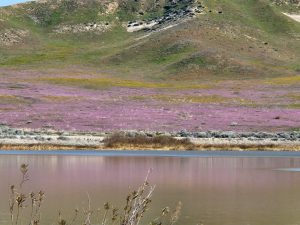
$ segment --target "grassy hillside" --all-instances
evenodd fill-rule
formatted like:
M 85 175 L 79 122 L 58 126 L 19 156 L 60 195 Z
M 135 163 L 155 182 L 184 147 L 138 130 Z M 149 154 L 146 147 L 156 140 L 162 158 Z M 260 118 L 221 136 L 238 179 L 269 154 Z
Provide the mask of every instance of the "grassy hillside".
M 1 119 L 15 126 L 42 127 L 51 124 L 56 128 L 89 130 L 90 129 L 132 129 L 174 130 L 185 129 L 195 130 L 204 129 L 268 130 L 291 129 L 299 129 L 300 81 L 300 24 L 282 13 L 299 13 L 299 1 L 261 0 L 204 0 L 200 1 L 182 0 L 144 0 L 140 1 L 130 0 L 108 1 L 92 0 L 47 0 L 0 8 L 0 75 L 4 85 L 0 92 L 0 98 L 5 99 L 5 104 L 0 110 L 2 114 Z M 145 25 L 144 29 L 135 30 Z
M 146 38 L 136 41 L 137 37 L 143 36 L 145 32 L 128 33 L 125 28 L 129 20 L 156 17 L 168 8 L 168 4 L 164 2 L 151 7 L 136 1 L 120 2 L 117 10 L 106 13 L 109 2 L 105 4 L 95 0 L 82 2 L 71 0 L 58 1 L 52 0 L 45 3 L 30 3 L 1 9 L 1 30 L 10 29 L 19 29 L 28 32 L 21 41 L 7 46 L 1 45 L 0 66 L 18 67 L 23 66 L 36 68 L 40 67 L 65 66 L 77 64 L 81 66 L 86 66 L 122 72 L 129 76 L 139 73 L 145 78 L 181 79 L 182 78 L 197 80 L 204 78 L 250 78 L 260 76 L 277 76 L 294 73 L 300 69 L 300 47 L 299 43 L 300 25 L 283 15 L 280 8 L 266 0 L 234 0 L 202 1 L 206 11 L 193 19 L 168 30 L 155 33 Z M 112 26 L 105 32 L 54 33 L 54 31 L 59 25 L 63 25 L 104 22 Z M 191 3 L 182 1 L 177 7 Z

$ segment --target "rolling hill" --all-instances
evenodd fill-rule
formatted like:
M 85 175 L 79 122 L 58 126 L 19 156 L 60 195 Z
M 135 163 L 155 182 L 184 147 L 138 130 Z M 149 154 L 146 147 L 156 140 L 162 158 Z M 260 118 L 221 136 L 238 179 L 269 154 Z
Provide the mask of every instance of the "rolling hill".
M 164 130 L 206 130 L 210 129 L 233 130 L 287 130 L 300 128 L 300 23 L 285 14 L 296 15 L 300 13 L 300 5 L 298 0 L 205 0 L 201 1 L 185 0 L 121 0 L 115 1 L 85 0 L 42 0 L 0 8 L 0 72 L 1 80 L 0 101 L 1 109 L 0 120 L 10 125 L 22 127 L 88 130 L 137 129 Z

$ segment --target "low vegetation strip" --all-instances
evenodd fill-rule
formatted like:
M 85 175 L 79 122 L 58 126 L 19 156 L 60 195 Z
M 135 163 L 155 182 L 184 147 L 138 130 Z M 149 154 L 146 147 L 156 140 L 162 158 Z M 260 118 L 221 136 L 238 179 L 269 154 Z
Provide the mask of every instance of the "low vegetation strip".
M 184 150 L 201 151 L 300 151 L 300 144 L 286 144 L 264 143 L 266 144 L 258 143 L 228 143 L 224 144 L 218 143 L 210 144 L 212 143 L 200 144 L 196 144 L 188 140 L 186 144 L 175 145 L 169 144 L 165 145 L 161 144 L 131 144 L 137 140 L 132 139 L 130 144 L 117 142 L 113 143 L 109 146 L 97 145 L 99 146 L 87 146 L 65 145 L 38 144 L 0 144 L 0 149 L 7 151 L 13 150 L 26 151 L 52 151 L 61 150 L 59 151 L 78 150 L 84 151 L 93 150 L 117 150 L 135 150 L 139 151 L 148 150 L 164 150 L 166 151 L 171 150 L 186 151 Z
M 191 132 L 185 131 L 175 132 L 141 131 L 121 131 L 116 133 L 110 132 L 61 132 L 53 130 L 41 130 L 19 129 L 6 126 L 0 126 L 0 149 L 3 150 L 201 150 L 245 150 L 249 151 L 253 150 L 292 151 L 300 151 L 300 131 L 293 131 L 272 133 L 262 132 L 244 132 L 222 131 Z
M 232 151 L 300 151 L 300 144 L 291 145 L 277 144 L 272 143 L 264 144 L 245 144 L 239 143 L 241 144 L 203 144 L 197 145 L 197 149 L 213 151 L 225 151 L 223 150 Z
M 80 87 L 88 89 L 102 89 L 114 87 L 140 88 L 148 88 L 171 89 L 205 89 L 210 88 L 214 85 L 209 85 L 205 83 L 201 84 L 191 84 L 167 83 L 149 82 L 132 80 L 128 80 L 112 78 L 76 78 L 72 77 L 66 78 L 61 77 L 59 78 L 44 78 L 40 80 L 52 84 L 66 86 Z
M 63 150 L 61 151 L 70 150 L 102 150 L 102 147 L 100 146 L 84 146 L 70 145 L 66 145 L 46 144 L 0 144 L 0 149 L 3 150 L 10 150 L 29 151 L 46 151 Z
M 139 149 L 157 149 L 180 150 L 193 150 L 197 148 L 197 146 L 190 141 L 191 140 L 187 138 L 181 139 L 177 139 L 173 137 L 167 136 L 161 136 L 147 137 L 149 136 L 139 134 L 134 136 L 129 136 L 124 133 L 116 133 L 104 139 L 104 146 L 105 148 L 114 149 L 130 149 L 134 148 Z

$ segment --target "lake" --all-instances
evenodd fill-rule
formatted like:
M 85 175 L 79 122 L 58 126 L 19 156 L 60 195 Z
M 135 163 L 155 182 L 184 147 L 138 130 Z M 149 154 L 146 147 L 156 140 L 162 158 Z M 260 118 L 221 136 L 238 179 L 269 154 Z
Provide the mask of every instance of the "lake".
M 93 209 L 103 208 L 105 201 L 117 206 L 123 206 L 128 192 L 142 183 L 149 169 L 153 168 L 149 181 L 156 186 L 151 207 L 142 224 L 147 224 L 166 206 L 174 207 L 179 200 L 184 206 L 178 224 L 191 225 L 201 224 L 208 225 L 295 225 L 300 223 L 300 154 L 291 152 L 243 152 L 188 152 L 184 153 L 172 152 L 98 152 L 94 151 L 86 152 L 77 151 L 71 152 L 40 152 L 40 156 L 32 152 L 10 152 L 0 151 L 0 225 L 9 224 L 8 203 L 9 184 L 17 184 L 20 180 L 19 166 L 23 163 L 29 164 L 30 181 L 23 188 L 28 192 L 42 189 L 47 193 L 42 211 L 42 224 L 56 224 L 59 210 L 69 220 L 75 208 L 87 207 L 88 202 L 87 193 L 89 194 Z

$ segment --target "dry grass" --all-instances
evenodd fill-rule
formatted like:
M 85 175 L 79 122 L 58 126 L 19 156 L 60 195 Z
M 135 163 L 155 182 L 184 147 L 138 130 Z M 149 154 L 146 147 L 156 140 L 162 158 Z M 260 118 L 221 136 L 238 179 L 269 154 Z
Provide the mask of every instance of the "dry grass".
M 21 97 L 10 95 L 0 95 L 0 104 L 17 104 L 30 103 L 30 101 L 25 99 Z
M 101 89 L 113 87 L 139 88 L 151 88 L 172 89 L 208 89 L 214 87 L 210 84 L 191 84 L 185 83 L 187 84 L 169 83 L 148 82 L 133 80 L 126 80 L 114 78 L 67 78 L 45 78 L 41 80 L 54 84 L 68 86 L 74 86 L 86 88 L 91 89 Z
M 273 144 L 199 144 L 196 149 L 199 150 L 221 151 L 300 151 L 300 145 L 293 145 Z
M 172 150 L 192 150 L 196 149 L 196 145 L 195 145 L 188 139 L 183 139 L 179 140 L 174 138 L 175 137 L 164 136 L 160 136 L 150 137 L 143 135 L 138 135 L 132 136 L 132 137 L 122 133 L 115 133 L 110 136 L 104 139 L 104 146 L 105 148 L 114 149 L 158 149 L 167 150 L 165 149 Z
M 240 103 L 246 104 L 250 103 L 250 101 L 245 99 L 237 98 L 226 97 L 218 95 L 212 95 L 194 96 L 190 96 L 170 95 L 164 95 L 160 94 L 162 95 L 152 95 L 151 98 L 162 101 L 172 103 L 192 103 L 211 104 L 224 104 L 233 103 L 242 104 Z
M 300 76 L 294 75 L 296 76 L 283 77 L 270 79 L 266 81 L 267 84 L 274 85 L 299 85 L 300 83 Z
M 300 101 L 300 93 L 291 93 L 281 96 L 282 98 L 287 99 L 293 101 Z
M 57 96 L 49 95 L 47 96 L 43 96 L 43 100 L 47 101 L 48 102 L 56 102 L 61 103 L 73 101 L 82 100 L 82 99 L 78 97 L 74 98 L 76 97 L 66 96 Z
M 143 150 L 177 150 L 214 151 L 300 151 L 300 145 L 298 144 L 254 144 L 229 144 L 196 144 L 187 139 L 183 139 L 179 140 L 174 138 L 162 136 L 153 138 L 143 136 L 135 137 L 125 137 L 121 134 L 114 134 L 104 140 L 104 145 L 94 146 L 84 146 L 66 145 L 44 144 L 0 144 L 0 149 L 9 151 L 10 150 L 19 150 L 24 151 L 28 150 L 37 151 L 74 150 Z
M 81 146 L 69 145 L 65 145 L 45 144 L 0 144 L 0 149 L 3 150 L 20 150 L 25 151 L 27 150 L 32 151 L 30 150 L 36 151 L 40 151 L 45 150 L 45 151 L 64 150 L 100 150 L 104 149 L 100 146 Z

